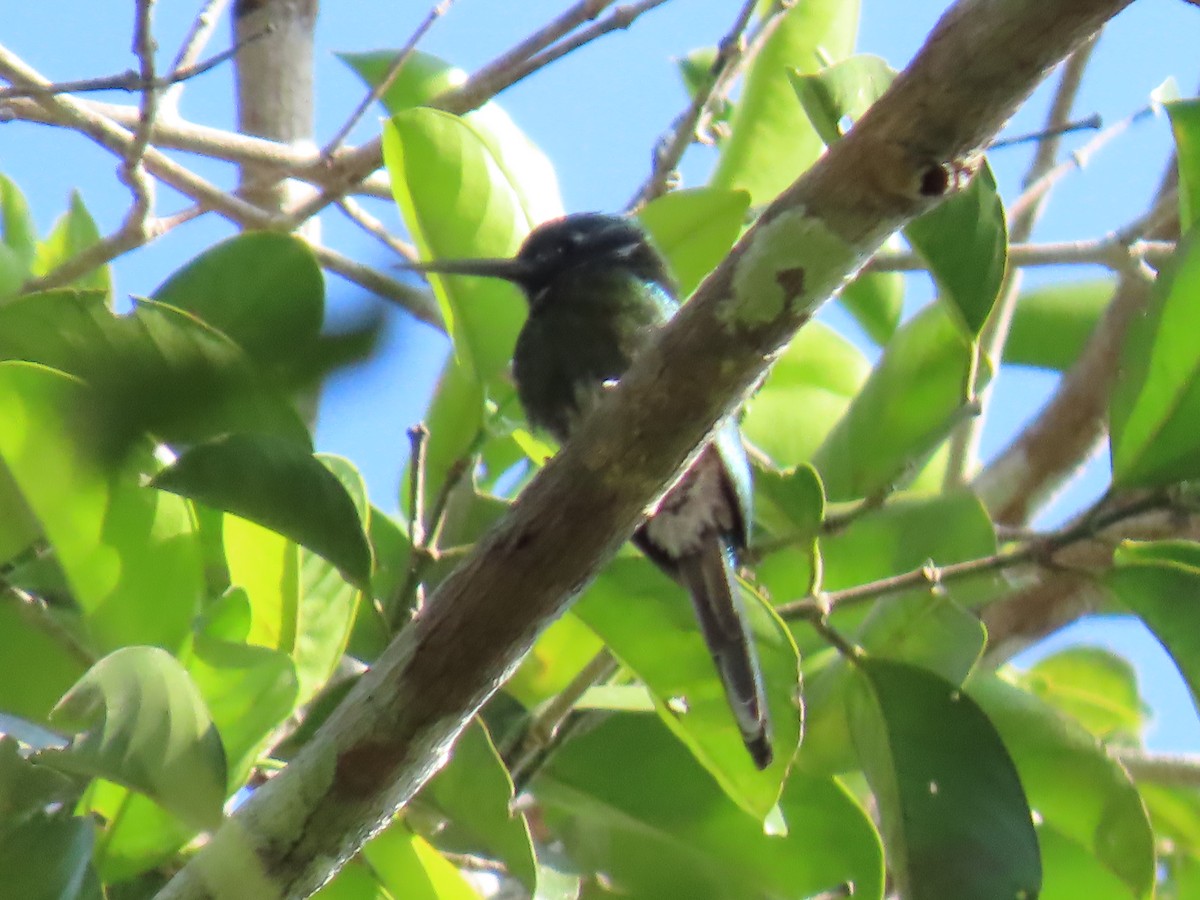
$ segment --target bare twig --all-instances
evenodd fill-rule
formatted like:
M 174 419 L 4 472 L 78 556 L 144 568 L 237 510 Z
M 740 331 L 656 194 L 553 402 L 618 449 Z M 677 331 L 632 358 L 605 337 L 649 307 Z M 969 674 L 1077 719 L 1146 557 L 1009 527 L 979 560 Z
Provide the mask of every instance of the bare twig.
M 1136 781 L 1153 783 L 1171 787 L 1200 788 L 1200 754 L 1157 753 L 1144 750 L 1133 750 L 1121 747 L 1113 747 L 1108 750 L 1128 771 Z
M 633 211 L 664 192 L 686 150 L 695 140 L 698 125 L 713 99 L 715 89 L 745 50 L 744 34 L 757 5 L 757 0 L 747 0 L 740 10 L 731 29 L 718 43 L 716 56 L 704 81 L 697 89 L 688 106 L 675 120 L 666 134 L 659 141 L 654 153 L 651 174 L 627 206 L 627 210 Z
M 1099 114 L 1094 114 L 1083 119 L 1065 124 L 1060 127 L 1049 129 L 1043 129 L 1033 132 L 996 140 L 991 142 L 988 146 L 988 151 L 1033 142 L 1042 142 L 1049 138 L 1057 138 L 1072 133 L 1085 130 L 1097 130 L 1101 128 L 1103 123 Z
M 211 37 L 222 13 L 230 0 L 205 0 L 204 4 L 192 23 L 186 36 L 172 63 L 170 71 L 176 73 L 186 70 L 194 66 Z M 177 82 L 169 87 L 164 93 L 161 103 L 165 114 L 174 116 L 183 88 L 183 82 Z
M 1145 261 L 1157 267 L 1165 262 L 1174 253 L 1176 245 L 1173 240 L 1129 240 L 1123 231 L 1103 238 L 1075 241 L 1014 244 L 1009 247 L 1008 266 L 1024 268 L 1057 265 L 1100 265 L 1116 271 L 1123 271 L 1129 268 L 1131 261 Z M 865 267 L 866 271 L 921 271 L 929 266 L 917 253 L 884 249 Z
M 824 592 L 779 605 L 775 611 L 785 619 L 809 619 L 826 616 L 834 610 L 916 588 L 933 588 L 983 574 L 999 571 L 1032 562 L 1043 561 L 1050 563 L 1056 553 L 1079 542 L 1095 537 L 1098 533 L 1118 523 L 1152 511 L 1171 507 L 1172 499 L 1167 493 L 1153 493 L 1121 506 L 1109 508 L 1098 507 L 1096 515 L 1086 515 L 1074 524 L 1056 533 L 1032 538 L 1018 547 L 1004 550 L 985 557 L 939 566 L 931 562 L 911 571 L 838 591 Z
M 113 75 L 34 86 L 0 88 L 0 101 L 13 99 L 70 93 L 84 93 L 113 90 L 131 92 L 161 91 L 174 87 L 181 87 L 182 83 L 204 74 L 216 67 L 232 59 L 246 42 L 238 46 L 219 53 L 201 63 L 174 70 L 166 76 L 147 75 L 145 69 L 138 71 L 131 70 Z M 249 40 L 253 40 L 266 36 L 269 32 L 263 31 Z
M 418 44 L 432 27 L 434 23 L 446 13 L 453 0 L 443 0 L 433 7 L 392 61 L 383 79 L 371 89 L 321 152 L 321 157 L 325 160 L 329 160 L 370 107 L 386 93 L 402 70 Z
M 310 248 L 322 266 L 357 284 L 383 299 L 393 302 L 419 320 L 440 331 L 445 331 L 438 306 L 427 291 L 412 287 L 385 275 L 376 269 L 357 262 L 336 251 L 322 245 L 310 243 Z
M 542 769 L 566 736 L 562 727 L 574 710 L 577 703 L 591 687 L 612 677 L 618 669 L 618 662 L 607 649 L 603 649 L 592 658 L 564 689 L 541 706 L 523 731 L 512 751 L 506 754 L 516 794 Z
M 412 261 L 416 261 L 416 251 L 412 245 L 398 239 L 391 234 L 382 223 L 351 198 L 345 197 L 337 201 L 338 208 L 352 221 L 368 233 L 379 240 L 383 245 L 402 259 Z

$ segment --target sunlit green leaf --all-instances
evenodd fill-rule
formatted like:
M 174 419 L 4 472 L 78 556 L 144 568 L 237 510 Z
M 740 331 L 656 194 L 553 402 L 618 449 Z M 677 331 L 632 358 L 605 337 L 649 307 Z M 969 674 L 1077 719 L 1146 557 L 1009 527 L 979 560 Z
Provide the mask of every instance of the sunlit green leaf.
M 104 777 L 140 790 L 176 814 L 199 827 L 212 828 L 220 821 L 226 786 L 225 751 L 198 690 L 180 663 L 165 651 L 152 647 L 127 647 L 102 658 L 62 699 L 51 716 L 58 726 L 79 732 L 69 747 L 61 751 L 42 751 L 38 759 L 61 770 Z
M 1200 325 L 1200 306 L 1193 301 L 1200 287 L 1200 239 L 1195 235 L 1182 240 L 1173 264 L 1164 269 L 1153 290 L 1148 311 L 1132 322 L 1124 345 L 1109 408 L 1113 481 L 1121 487 L 1149 486 L 1200 477 L 1200 434 L 1194 426 L 1200 415 L 1200 343 L 1191 339 Z
M 809 120 L 825 144 L 831 145 L 843 136 L 847 128 L 845 123 L 856 121 L 883 93 L 891 83 L 896 72 L 880 57 L 864 54 L 848 58 L 814 72 L 794 70 L 789 73 L 795 91 Z
M 966 189 L 951 194 L 946 200 L 905 227 L 904 236 L 927 263 L 938 290 L 939 298 L 953 314 L 968 335 L 977 335 L 986 321 L 997 298 L 1006 270 L 1008 249 L 1007 218 L 990 165 L 984 161 Z
M 1112 278 L 1080 280 L 1034 287 L 1020 294 L 1004 349 L 1003 363 L 1064 371 L 1077 360 L 1112 296 L 1114 285 Z
M 135 642 L 178 648 L 205 589 L 195 521 L 186 501 L 141 486 L 136 469 L 106 470 L 79 445 L 70 423 L 94 398 L 87 388 L 65 374 L 30 363 L 0 363 L 0 454 L 30 510 L 35 515 L 64 572 L 91 642 L 103 651 Z
M 1072 716 L 1097 737 L 1104 740 L 1121 739 L 1131 742 L 1139 741 L 1147 712 L 1139 692 L 1136 673 L 1131 663 L 1108 650 L 1098 647 L 1078 646 L 1064 649 L 1038 662 L 1022 675 L 1021 681 L 1030 691 L 1050 704 Z
M 512 781 L 484 725 L 475 719 L 457 740 L 451 760 L 428 784 L 419 796 L 419 802 L 431 804 L 446 817 L 446 822 L 430 840 L 441 849 L 458 853 L 484 854 L 502 861 L 510 874 L 532 893 L 537 885 L 536 863 L 528 825 L 523 814 L 512 810 L 513 790 Z
M 1169 115 L 1176 146 L 1176 154 L 1180 185 L 1179 196 L 1180 226 L 1181 233 L 1187 233 L 1200 213 L 1200 101 L 1194 99 L 1167 103 L 1165 107 Z
M 744 191 L 701 188 L 673 191 L 654 199 L 638 213 L 638 217 L 670 264 L 681 298 L 687 298 L 706 275 L 727 255 L 742 228 L 749 205 L 749 195 Z
M 714 187 L 748 189 L 753 207 L 769 202 L 819 157 L 823 144 L 797 100 L 788 76 L 789 71 L 815 72 L 831 58 L 837 60 L 852 51 L 858 27 L 859 3 L 854 0 L 815 0 L 791 6 L 751 66 L 732 118 L 730 137 L 722 143 L 719 161 L 710 182 Z
M 68 209 L 56 222 L 48 236 L 39 243 L 31 274 L 37 277 L 44 276 L 98 242 L 101 236 L 98 227 L 88 211 L 78 191 L 73 191 Z M 104 264 L 82 275 L 71 283 L 73 288 L 102 291 L 109 296 L 112 291 L 112 281 L 109 266 Z
M 747 440 L 768 455 L 778 468 L 789 468 L 810 461 L 823 440 L 845 412 L 867 378 L 870 367 L 860 350 L 832 329 L 819 322 L 812 322 L 799 332 L 773 366 L 763 385 L 746 404 L 742 430 Z
M 886 347 L 884 355 L 837 425 L 829 432 L 813 458 L 831 500 L 850 500 L 868 496 L 896 485 L 911 477 L 963 415 L 974 365 L 974 349 L 941 305 L 931 305 L 897 332 Z
M 1041 867 L 1033 820 L 1012 760 L 987 716 L 957 686 L 926 670 L 903 663 L 868 657 L 860 662 L 849 716 L 861 761 L 879 804 L 889 865 L 901 895 L 912 900 L 968 897 L 979 900 L 1037 896 L 1041 881 Z

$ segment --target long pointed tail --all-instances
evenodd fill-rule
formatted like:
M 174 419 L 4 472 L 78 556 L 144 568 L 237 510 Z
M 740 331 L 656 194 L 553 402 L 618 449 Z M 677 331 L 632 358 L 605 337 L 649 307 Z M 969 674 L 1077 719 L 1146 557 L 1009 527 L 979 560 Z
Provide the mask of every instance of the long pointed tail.
M 723 684 L 728 701 L 737 721 L 747 748 L 759 769 L 766 768 L 773 758 L 768 710 L 757 653 L 746 619 L 740 591 L 727 550 L 722 540 L 714 536 L 696 553 L 680 558 L 677 564 L 678 575 L 691 596 L 702 632 Z

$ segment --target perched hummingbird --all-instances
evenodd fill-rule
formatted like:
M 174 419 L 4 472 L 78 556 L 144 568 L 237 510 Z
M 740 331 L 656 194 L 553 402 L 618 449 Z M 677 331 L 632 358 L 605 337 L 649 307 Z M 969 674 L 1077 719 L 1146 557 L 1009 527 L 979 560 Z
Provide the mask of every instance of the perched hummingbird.
M 513 369 L 519 400 L 531 425 L 546 430 L 563 444 L 609 385 L 619 379 L 639 352 L 678 308 L 666 262 L 635 222 L 623 217 L 588 213 L 572 215 L 543 224 L 530 233 L 514 258 L 447 260 L 412 265 L 417 271 L 501 278 L 516 284 L 526 296 L 530 313 L 516 341 Z M 636 532 L 633 541 L 656 564 L 689 591 L 702 630 L 745 743 L 757 767 L 765 768 L 772 760 L 768 713 L 758 661 L 734 572 L 735 554 L 745 547 L 750 516 L 750 469 L 736 424 L 724 425 Z

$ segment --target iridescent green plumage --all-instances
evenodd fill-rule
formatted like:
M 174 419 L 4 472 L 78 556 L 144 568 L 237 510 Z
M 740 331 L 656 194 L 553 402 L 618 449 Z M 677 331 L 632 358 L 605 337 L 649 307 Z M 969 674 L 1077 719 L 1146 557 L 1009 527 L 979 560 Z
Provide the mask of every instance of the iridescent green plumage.
M 519 399 L 531 424 L 565 442 L 608 385 L 618 380 L 641 350 L 677 310 L 673 285 L 662 257 L 635 223 L 622 217 L 582 213 L 547 223 L 532 231 L 514 259 L 449 261 L 422 265 L 421 270 L 504 278 L 520 286 L 529 301 L 530 313 L 516 343 L 513 366 Z M 724 425 L 633 537 L 636 544 L 658 565 L 687 589 L 745 743 L 757 765 L 764 768 L 772 758 L 766 702 L 756 652 L 745 618 L 740 589 L 733 574 L 736 553 L 745 547 L 750 516 L 750 469 L 735 425 Z

